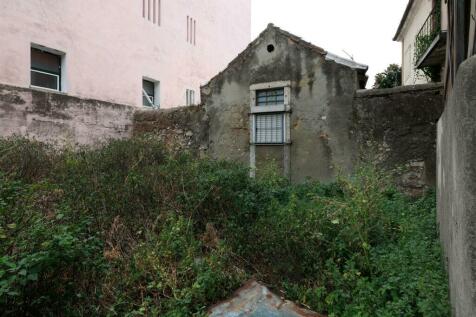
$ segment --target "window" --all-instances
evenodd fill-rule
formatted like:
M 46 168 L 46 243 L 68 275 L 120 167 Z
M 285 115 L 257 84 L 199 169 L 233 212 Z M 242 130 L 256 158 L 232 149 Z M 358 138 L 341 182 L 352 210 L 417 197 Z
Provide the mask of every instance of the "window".
M 283 105 L 284 103 L 284 88 L 279 88 L 277 89 L 273 89 L 263 90 L 257 91 L 256 102 L 257 100 L 257 106 L 266 106 Z
M 156 83 L 144 79 L 143 82 L 143 106 L 150 107 L 154 107 L 158 104 L 156 98 Z
M 161 0 L 142 0 L 142 14 L 143 18 L 151 22 L 160 26 L 161 24 Z
M 195 91 L 193 90 L 187 89 L 186 92 L 186 104 L 187 106 L 194 105 L 195 103 Z
M 31 86 L 44 88 L 59 91 L 61 91 L 61 56 L 59 55 L 43 51 L 39 49 L 31 47 Z
M 290 81 L 279 81 L 275 82 L 255 84 L 250 86 L 250 93 L 251 100 L 250 105 L 251 109 L 250 124 L 250 139 L 252 145 L 286 145 L 291 143 L 290 136 L 290 123 L 291 107 L 290 103 L 291 87 Z
M 254 142 L 257 144 L 284 144 L 284 113 L 272 113 L 270 114 L 255 114 L 255 138 Z
M 188 16 L 187 17 L 187 42 L 191 44 L 196 45 L 196 20 Z

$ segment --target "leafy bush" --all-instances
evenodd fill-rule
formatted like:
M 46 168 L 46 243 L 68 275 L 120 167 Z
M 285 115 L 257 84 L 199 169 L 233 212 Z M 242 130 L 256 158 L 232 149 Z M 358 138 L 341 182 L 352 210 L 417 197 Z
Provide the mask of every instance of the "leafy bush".
M 97 149 L 57 150 L 39 143 L 18 139 L 0 141 L 0 245 L 0 309 L 7 315 L 53 315 L 162 316 L 204 316 L 207 307 L 227 297 L 248 278 L 255 277 L 284 292 L 286 297 L 332 316 L 448 316 L 449 310 L 446 278 L 442 264 L 435 219 L 435 199 L 432 193 L 414 202 L 394 190 L 388 177 L 372 168 L 360 168 L 352 178 L 340 178 L 333 184 L 312 183 L 292 185 L 272 171 L 265 172 L 257 179 L 250 179 L 247 168 L 234 163 L 197 159 L 187 155 L 170 155 L 155 139 L 146 137 L 129 140 L 112 141 Z

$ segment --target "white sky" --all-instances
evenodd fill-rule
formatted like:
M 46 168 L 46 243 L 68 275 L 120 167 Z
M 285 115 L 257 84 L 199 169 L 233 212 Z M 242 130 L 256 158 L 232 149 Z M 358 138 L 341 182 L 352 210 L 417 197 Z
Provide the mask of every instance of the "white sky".
M 355 61 L 368 65 L 369 69 L 368 73 L 369 77 L 368 88 L 373 84 L 375 74 L 382 71 L 391 63 L 401 64 L 401 44 L 392 41 L 407 4 L 409 0 L 252 0 L 252 35 L 253 39 L 271 23 L 333 53 L 344 57 L 348 57 L 343 50 L 354 56 Z

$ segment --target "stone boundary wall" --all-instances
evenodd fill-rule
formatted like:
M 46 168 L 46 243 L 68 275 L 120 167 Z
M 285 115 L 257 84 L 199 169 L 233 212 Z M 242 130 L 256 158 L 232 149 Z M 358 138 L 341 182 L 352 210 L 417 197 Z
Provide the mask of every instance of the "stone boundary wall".
M 28 88 L 22 88 L 0 84 L 0 137 L 9 137 L 14 135 L 32 138 L 41 141 L 61 145 L 92 145 L 105 140 L 126 138 L 131 135 L 132 121 L 134 107 L 95 100 L 73 97 L 66 94 Z
M 412 195 L 419 195 L 429 186 L 434 187 L 436 183 L 436 124 L 443 110 L 443 84 L 426 84 L 422 85 L 406 86 L 389 89 L 360 90 L 356 92 L 354 103 L 354 126 L 351 132 L 356 139 L 364 160 L 372 162 L 386 169 L 400 168 L 397 175 L 399 175 L 398 184 Z
M 183 107 L 161 110 L 151 110 L 68 96 L 64 94 L 40 90 L 0 85 L 0 137 L 8 137 L 14 135 L 26 136 L 42 141 L 64 145 L 92 145 L 107 139 L 127 138 L 134 135 L 151 134 L 161 139 L 168 148 L 175 152 L 187 151 L 200 156 L 209 154 L 209 144 L 210 122 L 206 109 L 202 106 Z M 427 187 L 436 185 L 436 123 L 443 110 L 443 86 L 438 84 L 430 84 L 386 89 L 357 91 L 353 103 L 352 124 L 348 133 L 353 143 L 359 148 L 363 158 L 386 169 L 401 168 L 397 183 L 412 195 L 420 195 Z M 237 131 L 229 129 L 225 137 L 235 139 Z
M 208 119 L 205 110 L 202 106 L 189 106 L 160 110 L 140 110 L 136 111 L 133 121 L 134 121 L 133 135 L 140 135 L 149 134 L 159 138 L 168 148 L 174 152 L 185 151 L 202 156 L 208 151 L 208 134 L 209 130 Z

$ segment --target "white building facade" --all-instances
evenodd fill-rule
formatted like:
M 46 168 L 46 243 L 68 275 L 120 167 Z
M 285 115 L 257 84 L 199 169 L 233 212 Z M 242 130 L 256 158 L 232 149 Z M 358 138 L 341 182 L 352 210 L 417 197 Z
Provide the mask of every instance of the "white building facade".
M 402 43 L 402 85 L 427 84 L 430 80 L 420 68 L 421 65 L 425 65 L 422 60 L 430 53 L 436 54 L 437 49 L 444 47 L 445 41 L 444 35 L 447 29 L 446 20 L 446 16 L 447 12 L 444 0 L 409 0 L 407 7 L 396 34 L 394 40 Z M 432 64 L 441 64 L 440 60 Z
M 53 90 L 74 96 L 137 106 L 168 107 L 200 103 L 200 86 L 204 84 L 248 45 L 251 35 L 251 0 L 60 0 L 31 0 L 27 1 L 1 0 L 0 5 L 0 83 L 14 86 Z

